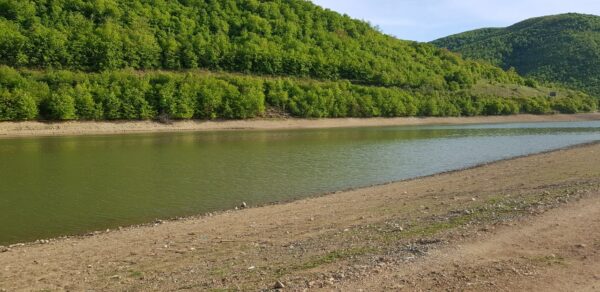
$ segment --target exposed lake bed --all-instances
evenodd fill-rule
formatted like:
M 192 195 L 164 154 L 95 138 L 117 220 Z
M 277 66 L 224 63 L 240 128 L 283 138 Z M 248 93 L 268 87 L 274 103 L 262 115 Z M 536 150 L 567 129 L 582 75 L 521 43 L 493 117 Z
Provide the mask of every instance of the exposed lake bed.
M 503 116 L 447 117 L 411 117 L 389 118 L 354 118 L 320 119 L 283 118 L 239 120 L 204 121 L 200 120 L 194 121 L 173 121 L 167 124 L 154 121 L 79 121 L 45 122 L 34 121 L 18 122 L 0 122 L 0 138 L 43 136 L 66 136 L 147 133 L 166 132 L 218 131 L 227 130 L 271 130 L 336 128 L 359 127 L 403 126 L 418 125 L 508 123 L 543 122 L 568 122 L 600 120 L 600 113 L 583 113 L 581 114 L 568 114 L 536 115 L 526 114 Z

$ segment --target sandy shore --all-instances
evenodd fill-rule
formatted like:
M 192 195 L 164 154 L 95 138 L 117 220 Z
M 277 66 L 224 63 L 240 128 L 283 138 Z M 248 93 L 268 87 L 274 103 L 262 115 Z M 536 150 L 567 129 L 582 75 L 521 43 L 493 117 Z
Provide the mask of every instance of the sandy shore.
M 204 291 L 213 289 L 255 291 L 283 286 L 290 291 L 319 290 L 412 291 L 426 290 L 497 291 L 531 290 L 546 291 L 599 291 L 600 285 L 600 143 L 498 162 L 475 168 L 379 186 L 354 190 L 283 204 L 232 211 L 176 221 L 158 222 L 153 226 L 133 227 L 92 235 L 0 248 L 0 291 L 82 291 L 172 291 L 177 290 Z
M 309 129 L 322 128 L 389 126 L 414 125 L 451 124 L 505 123 L 516 122 L 587 121 L 592 120 L 600 120 L 600 113 L 589 113 L 591 114 L 559 115 L 521 115 L 509 116 L 430 118 L 381 118 L 359 119 L 354 118 L 336 119 L 264 119 L 221 121 L 181 121 L 170 124 L 165 124 L 149 121 L 103 122 L 61 122 L 53 123 L 31 122 L 0 122 L 0 137 L 44 136 L 73 135 L 121 134 L 134 133 L 159 132 L 205 131 L 226 130 L 238 130 L 242 129 L 253 130 Z

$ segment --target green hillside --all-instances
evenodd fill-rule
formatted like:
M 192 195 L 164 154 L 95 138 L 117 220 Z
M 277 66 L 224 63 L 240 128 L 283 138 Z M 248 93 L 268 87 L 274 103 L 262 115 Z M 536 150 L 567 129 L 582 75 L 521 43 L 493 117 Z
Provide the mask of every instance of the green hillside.
M 525 105 L 530 98 L 543 99 L 547 105 L 543 112 L 564 111 L 562 104 L 567 100 L 572 103 L 568 112 L 595 110 L 596 102 L 582 93 L 560 89 L 530 90 L 535 96 L 501 96 L 491 92 L 502 92 L 494 89 L 502 84 L 523 87 L 528 82 L 517 74 L 488 64 L 467 60 L 432 45 L 399 40 L 381 33 L 368 24 L 322 8 L 304 0 L 143 0 L 139 1 L 111 0 L 0 0 L 0 78 L 0 120 L 49 119 L 56 120 L 79 119 L 151 119 L 166 117 L 179 119 L 200 118 L 246 118 L 264 115 L 268 108 L 296 116 L 313 117 L 506 114 L 529 111 Z M 558 97 L 548 97 L 548 91 L 562 92 Z
M 593 15 L 570 14 L 549 16 L 530 19 L 506 28 L 488 28 L 462 33 L 437 40 L 432 43 L 438 46 L 461 53 L 464 57 L 472 59 L 483 59 L 506 69 L 513 67 L 521 74 L 541 81 L 561 83 L 572 88 L 583 90 L 595 96 L 600 96 L 600 17 Z

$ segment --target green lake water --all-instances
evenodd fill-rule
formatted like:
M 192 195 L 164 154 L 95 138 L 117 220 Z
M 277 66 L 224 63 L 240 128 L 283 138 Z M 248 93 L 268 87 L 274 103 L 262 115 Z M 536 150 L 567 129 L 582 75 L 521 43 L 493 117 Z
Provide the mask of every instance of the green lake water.
M 578 122 L 574 123 L 538 123 L 450 126 L 427 126 L 271 131 L 239 131 L 98 136 L 0 139 L 0 244 L 5 244 L 86 232 L 151 221 L 155 219 L 196 214 L 232 208 L 244 201 L 251 205 L 290 200 L 327 192 L 400 180 L 462 168 L 496 160 L 600 140 L 600 122 Z

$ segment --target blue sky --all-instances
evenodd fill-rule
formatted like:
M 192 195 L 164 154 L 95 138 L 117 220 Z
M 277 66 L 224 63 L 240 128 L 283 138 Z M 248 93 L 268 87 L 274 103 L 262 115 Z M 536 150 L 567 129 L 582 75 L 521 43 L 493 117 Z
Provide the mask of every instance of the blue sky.
M 600 15 L 600 0 L 312 0 L 316 4 L 351 16 L 355 18 L 366 20 L 373 24 L 378 26 L 386 33 L 404 39 L 422 41 L 430 41 L 445 36 L 473 29 L 484 27 L 498 27 L 507 26 L 525 19 L 532 17 L 570 12 L 575 12 Z

